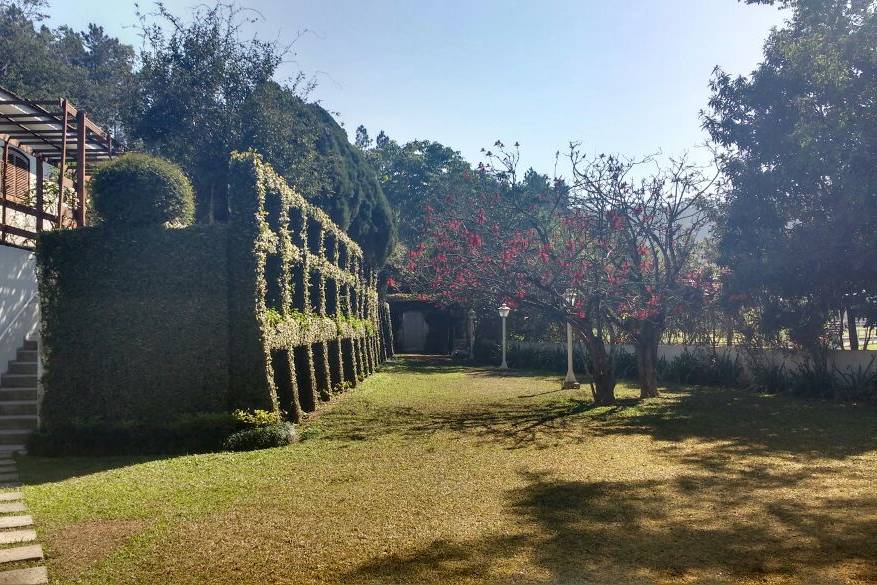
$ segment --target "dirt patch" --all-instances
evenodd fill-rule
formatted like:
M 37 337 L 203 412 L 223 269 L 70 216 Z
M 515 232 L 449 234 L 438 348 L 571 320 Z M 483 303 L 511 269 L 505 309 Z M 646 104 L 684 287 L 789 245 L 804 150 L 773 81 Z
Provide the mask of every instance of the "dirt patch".
M 143 532 L 148 523 L 142 520 L 98 520 L 75 523 L 48 535 L 46 541 L 50 563 L 53 570 L 66 576 L 77 576 L 104 560 L 129 539 Z

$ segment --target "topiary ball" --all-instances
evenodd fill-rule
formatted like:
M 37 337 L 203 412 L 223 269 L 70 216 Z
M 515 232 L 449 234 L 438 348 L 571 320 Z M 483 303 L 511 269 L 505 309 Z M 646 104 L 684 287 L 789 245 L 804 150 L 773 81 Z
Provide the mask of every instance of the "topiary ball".
M 194 217 L 194 192 L 190 182 L 180 167 L 165 159 L 141 153 L 127 153 L 100 166 L 91 178 L 90 188 L 94 209 L 106 224 L 158 224 L 171 223 L 181 225 L 191 224 Z

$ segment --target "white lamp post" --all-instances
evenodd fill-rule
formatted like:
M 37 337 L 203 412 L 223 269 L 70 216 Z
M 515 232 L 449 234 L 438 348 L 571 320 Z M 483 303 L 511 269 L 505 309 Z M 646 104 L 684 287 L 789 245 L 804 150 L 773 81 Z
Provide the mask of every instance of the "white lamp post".
M 564 389 L 574 389 L 580 387 L 574 373 L 573 362 L 573 338 L 572 325 L 568 319 L 566 324 L 567 336 L 567 372 L 562 387 Z M 577 295 L 575 289 L 567 289 L 564 293 L 563 298 L 569 310 L 573 309 L 575 305 Z
M 476 313 L 474 309 L 470 308 L 468 312 L 468 325 L 469 347 L 469 358 L 474 360 L 475 329 L 475 323 Z
M 510 308 L 505 302 L 497 309 L 502 320 L 502 362 L 498 369 L 509 369 L 506 360 L 506 318 L 509 316 Z

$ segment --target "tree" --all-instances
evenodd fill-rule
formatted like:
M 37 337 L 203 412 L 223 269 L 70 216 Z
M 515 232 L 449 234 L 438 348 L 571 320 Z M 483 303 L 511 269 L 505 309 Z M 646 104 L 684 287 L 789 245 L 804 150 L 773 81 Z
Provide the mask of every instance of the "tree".
M 535 173 L 526 173 L 521 181 L 516 174 L 518 152 L 497 143 L 498 154 L 487 153 L 496 164 L 484 172 L 493 172 L 497 183 L 485 182 L 478 188 L 447 193 L 437 207 L 425 209 L 432 228 L 422 245 L 409 251 L 411 268 L 421 265 L 424 288 L 449 300 L 468 301 L 476 297 L 491 302 L 500 300 L 562 320 L 568 320 L 587 346 L 591 360 L 595 400 L 600 405 L 614 402 L 613 344 L 626 339 L 636 344 L 642 397 L 656 396 L 657 347 L 669 313 L 690 304 L 693 279 L 687 270 L 697 248 L 698 237 L 706 222 L 705 204 L 717 176 L 705 176 L 702 171 L 683 160 L 638 180 L 632 176 L 648 161 L 633 162 L 605 156 L 585 157 L 575 145 L 570 149 L 570 184 L 558 179 L 548 184 Z M 576 292 L 574 306 L 567 306 L 565 292 Z
M 458 151 L 434 141 L 424 140 L 415 140 L 402 145 L 391 139 L 382 131 L 373 145 L 364 126 L 357 128 L 357 141 L 378 173 L 383 191 L 394 212 L 401 242 L 409 249 L 418 243 L 425 229 L 423 209 L 428 206 L 435 206 L 443 194 L 468 188 L 475 183 L 465 180 L 474 174 L 474 170 Z
M 141 68 L 137 74 L 136 90 L 125 122 L 131 135 L 143 143 L 145 147 L 182 165 L 189 174 L 198 194 L 196 217 L 201 221 L 225 220 L 228 214 L 227 173 L 229 154 L 241 146 L 239 131 L 243 106 L 257 88 L 269 82 L 287 51 L 276 43 L 255 39 L 242 41 L 240 31 L 247 19 L 243 18 L 241 9 L 222 4 L 194 9 L 192 20 L 187 22 L 175 16 L 163 4 L 158 4 L 156 19 L 140 14 L 145 48 L 140 54 Z
M 308 103 L 298 94 L 299 84 L 306 81 L 301 75 L 291 85 L 277 83 L 273 78 L 290 47 L 257 39 L 243 40 L 242 27 L 251 21 L 245 10 L 219 3 L 209 7 L 196 8 L 190 21 L 183 21 L 160 5 L 156 20 L 141 17 L 147 47 L 141 55 L 142 66 L 137 75 L 137 90 L 126 120 L 131 135 L 147 148 L 181 164 L 191 177 L 198 196 L 197 215 L 199 221 L 226 220 L 228 213 L 227 171 L 229 154 L 235 150 L 257 149 L 303 196 L 322 208 L 363 247 L 368 262 L 381 267 L 396 239 L 392 214 L 373 169 L 331 115 L 317 104 Z
M 845 310 L 852 325 L 850 338 L 855 340 L 854 316 L 863 315 L 877 320 L 877 233 L 873 227 L 877 218 L 877 78 L 877 3 L 870 1 L 781 1 L 794 12 L 785 27 L 773 31 L 765 44 L 763 63 L 748 77 L 733 77 L 717 68 L 713 79 L 709 113 L 704 113 L 704 123 L 715 141 L 729 149 L 723 164 L 732 186 L 721 224 L 720 262 L 730 269 L 726 290 L 730 306 L 741 314 L 758 311 L 757 329 L 769 339 L 788 339 L 818 355 L 839 333 L 828 326 Z M 761 0 L 751 0 L 747 3 L 774 3 Z
M 87 111 L 93 120 L 114 130 L 117 137 L 121 137 L 120 112 L 131 86 L 134 49 L 106 35 L 101 27 L 91 24 L 87 31 L 76 32 L 64 25 L 53 30 L 40 23 L 46 16 L 47 3 L 41 0 L 0 1 L 0 78 L 7 89 L 32 99 L 50 99 L 69 98 L 79 109 Z
M 269 82 L 257 87 L 242 107 L 240 147 L 254 148 L 304 196 L 327 212 L 363 249 L 366 258 L 372 266 L 382 267 L 396 240 L 396 228 L 391 208 L 381 188 L 376 171 L 364 154 L 349 141 L 343 128 L 319 105 L 305 102 L 293 89 L 274 82 Z

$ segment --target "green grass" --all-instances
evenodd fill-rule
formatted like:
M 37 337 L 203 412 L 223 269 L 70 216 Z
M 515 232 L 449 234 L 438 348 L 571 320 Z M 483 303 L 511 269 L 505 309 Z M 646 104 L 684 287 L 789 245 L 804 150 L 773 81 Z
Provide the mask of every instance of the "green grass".
M 303 429 L 303 441 L 290 447 L 247 453 L 226 453 L 151 460 L 124 458 L 53 459 L 22 458 L 20 465 L 28 501 L 49 556 L 48 565 L 54 583 L 376 584 L 381 583 L 632 583 L 877 583 L 877 412 L 871 407 L 809 402 L 723 389 L 676 389 L 646 403 L 636 402 L 634 390 L 621 386 L 619 406 L 594 408 L 585 391 L 559 391 L 559 377 L 506 374 L 410 358 L 396 362 L 326 409 Z

